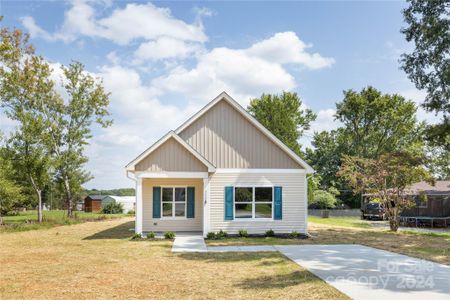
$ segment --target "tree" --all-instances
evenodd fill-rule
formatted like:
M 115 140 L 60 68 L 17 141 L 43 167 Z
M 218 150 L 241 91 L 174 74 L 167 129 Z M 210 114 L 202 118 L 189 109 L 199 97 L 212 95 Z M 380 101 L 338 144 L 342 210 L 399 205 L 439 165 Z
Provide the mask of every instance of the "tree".
M 422 146 L 422 137 L 420 127 L 417 121 L 416 116 L 417 107 L 413 101 L 407 100 L 402 96 L 395 94 L 384 94 L 370 86 L 359 92 L 351 90 L 344 91 L 344 98 L 342 102 L 336 104 L 336 120 L 343 122 L 345 140 L 349 147 L 346 154 L 367 158 L 378 158 L 381 154 L 395 151 L 399 149 L 408 149 Z
M 22 175 L 28 180 L 36 194 L 38 202 L 38 222 L 42 222 L 42 191 L 50 179 L 49 168 L 50 156 L 46 149 L 45 144 L 47 133 L 47 124 L 38 111 L 37 102 L 45 102 L 55 97 L 53 82 L 49 79 L 51 70 L 42 58 L 34 54 L 34 50 L 28 42 L 28 36 L 23 34 L 19 29 L 11 31 L 3 27 L 0 32 L 1 43 L 0 48 L 0 78 L 0 106 L 4 109 L 7 116 L 18 123 L 16 131 L 11 136 L 9 140 L 9 147 L 12 154 L 14 168 L 21 171 Z
M 313 138 L 312 145 L 315 149 L 307 148 L 306 151 L 306 158 L 316 172 L 321 178 L 321 186 L 326 189 L 337 185 L 339 180 L 336 176 L 336 174 L 339 169 L 342 154 L 347 153 L 349 148 L 347 144 L 348 140 L 343 139 L 345 136 L 341 127 L 340 129 L 329 131 L 315 132 Z
M 409 7 L 403 11 L 404 19 L 408 26 L 401 30 L 408 42 L 413 42 L 415 46 L 414 52 L 403 54 L 401 60 L 403 70 L 408 74 L 408 78 L 413 82 L 418 89 L 427 91 L 427 96 L 423 105 L 428 111 L 441 112 L 443 116 L 442 122 L 428 127 L 428 139 L 439 145 L 443 145 L 450 151 L 450 2 L 447 0 L 435 0 L 431 1 L 409 0 Z
M 22 191 L 21 187 L 15 181 L 11 179 L 11 174 L 14 173 L 14 170 L 9 160 L 8 160 L 3 157 L 4 152 L 3 149 L 0 152 L 0 215 L 0 225 L 3 224 L 2 216 L 8 213 L 19 206 L 23 198 Z
M 329 132 L 324 131 L 314 134 L 312 145 L 315 149 L 306 149 L 306 159 L 322 178 L 321 185 L 323 189 L 334 187 L 341 191 L 341 198 L 348 204 L 355 206 L 359 204 L 358 196 L 352 195 L 346 181 L 336 175 L 341 165 L 342 155 L 350 155 L 365 158 L 378 158 L 381 154 L 407 149 L 418 154 L 423 153 L 423 124 L 417 122 L 416 117 L 417 108 L 415 104 L 398 95 L 384 94 L 370 86 L 359 92 L 351 90 L 344 91 L 344 99 L 336 104 L 336 118 L 343 126 Z
M 65 195 L 67 208 L 68 212 L 68 216 L 72 216 L 73 202 L 74 195 L 79 192 L 83 191 L 82 184 L 88 181 L 91 178 L 90 173 L 84 170 L 84 166 L 88 160 L 84 153 L 84 148 L 91 137 L 92 126 L 94 122 L 104 127 L 110 126 L 112 121 L 108 119 L 109 113 L 107 109 L 109 102 L 109 93 L 105 92 L 101 81 L 95 78 L 86 72 L 83 65 L 78 62 L 73 62 L 67 67 L 62 67 L 64 78 L 63 87 L 68 96 L 68 99 L 42 103 L 41 108 L 41 112 L 43 117 L 50 125 L 48 129 L 49 133 L 48 145 L 55 158 L 55 174 L 57 181 L 61 185 Z
M 256 119 L 292 150 L 299 155 L 301 154 L 301 147 L 298 142 L 299 138 L 303 135 L 304 131 L 310 129 L 310 124 L 317 116 L 309 109 L 302 108 L 302 103 L 299 97 L 296 93 L 284 92 L 280 95 L 262 94 L 260 98 L 252 99 L 247 109 Z
M 403 209 L 413 206 L 414 204 L 412 200 L 408 195 L 408 186 L 418 181 L 431 179 L 430 175 L 423 166 L 425 161 L 424 158 L 413 153 L 407 152 L 395 152 L 391 153 L 386 153 L 375 159 L 356 157 L 347 155 L 343 157 L 343 161 L 338 175 L 343 177 L 356 194 L 369 194 L 372 198 L 377 199 L 382 203 L 389 221 L 391 231 L 397 231 L 399 225 L 400 215 Z
M 450 151 L 443 146 L 438 146 L 433 144 L 433 145 L 428 144 L 426 154 L 427 152 L 427 167 L 432 174 L 434 178 L 441 180 L 450 180 Z

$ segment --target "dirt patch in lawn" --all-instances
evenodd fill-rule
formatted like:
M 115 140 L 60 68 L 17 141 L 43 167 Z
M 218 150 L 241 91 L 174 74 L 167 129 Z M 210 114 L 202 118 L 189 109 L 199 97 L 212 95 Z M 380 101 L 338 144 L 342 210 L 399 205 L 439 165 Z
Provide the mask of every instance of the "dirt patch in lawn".
M 129 241 L 133 224 L 131 217 L 123 219 L 59 227 L 46 230 L 0 234 L 0 264 L 2 268 L 0 275 L 0 299 L 25 298 L 68 299 L 153 298 L 202 298 L 209 299 L 226 298 L 230 299 L 267 298 L 297 299 L 301 297 L 312 299 L 342 299 L 347 297 L 278 253 L 220 253 L 174 254 L 170 252 L 172 241 Z

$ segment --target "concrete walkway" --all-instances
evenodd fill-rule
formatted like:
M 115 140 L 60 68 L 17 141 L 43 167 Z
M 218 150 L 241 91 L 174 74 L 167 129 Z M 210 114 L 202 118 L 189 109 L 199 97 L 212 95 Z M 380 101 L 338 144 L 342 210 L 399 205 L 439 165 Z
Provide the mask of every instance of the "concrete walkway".
M 432 262 L 369 247 L 358 245 L 304 245 L 300 246 L 275 246 L 281 253 L 347 295 L 354 299 L 381 299 L 385 300 L 392 299 L 398 300 L 405 299 L 411 300 L 418 299 L 431 299 L 435 300 L 442 299 L 450 299 L 450 267 Z
M 172 247 L 172 252 L 207 252 L 207 248 L 203 237 L 201 233 L 177 233 Z
M 172 250 L 174 252 L 271 252 L 278 251 L 296 263 L 314 274 L 353 299 L 400 300 L 404 299 L 413 300 L 434 299 L 432 300 L 450 299 L 450 267 L 428 261 L 360 245 L 303 245 L 255 246 L 219 246 L 207 247 L 201 235 L 184 235 L 176 237 Z

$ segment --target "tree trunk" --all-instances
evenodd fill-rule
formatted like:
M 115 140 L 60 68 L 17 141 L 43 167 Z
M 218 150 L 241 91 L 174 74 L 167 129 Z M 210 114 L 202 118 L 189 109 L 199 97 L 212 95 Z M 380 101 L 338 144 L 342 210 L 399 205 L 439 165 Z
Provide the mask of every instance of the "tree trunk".
M 70 189 L 69 178 L 68 180 L 67 176 L 64 176 L 64 187 L 66 195 L 67 213 L 68 217 L 72 217 L 73 215 L 72 206 L 72 195 Z
M 394 232 L 398 232 L 397 231 L 399 227 L 399 222 L 398 211 L 397 207 L 393 207 L 395 208 L 392 208 L 392 212 L 389 217 L 389 220 L 390 230 Z
M 38 222 L 41 223 L 42 223 L 43 219 L 42 208 L 42 191 L 40 190 L 36 190 L 38 197 Z
M 38 187 L 32 176 L 29 176 L 30 180 L 37 195 L 38 199 L 38 223 L 42 223 L 43 218 L 42 211 L 42 190 L 39 188 Z

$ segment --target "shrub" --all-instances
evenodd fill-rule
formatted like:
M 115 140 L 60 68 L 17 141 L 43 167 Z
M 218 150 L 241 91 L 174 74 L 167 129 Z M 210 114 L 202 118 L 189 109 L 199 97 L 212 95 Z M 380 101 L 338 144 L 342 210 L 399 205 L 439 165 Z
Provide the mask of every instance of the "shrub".
M 107 214 L 114 214 L 123 213 L 123 205 L 120 203 L 112 202 L 108 202 L 110 203 L 105 204 L 102 209 L 102 213 Z
M 131 236 L 130 240 L 138 240 L 142 239 L 142 238 L 141 234 L 137 233 L 135 233 Z
M 217 238 L 219 239 L 223 239 L 227 237 L 228 235 L 228 233 L 222 230 L 220 230 L 216 235 Z
M 167 231 L 169 232 L 165 232 L 164 235 L 165 239 L 174 239 L 176 235 L 173 231 Z
M 150 239 L 154 239 L 156 235 L 155 236 L 155 232 L 151 231 L 147 233 L 147 238 Z
M 240 237 L 248 237 L 248 232 L 245 230 L 242 229 L 238 231 L 240 232 L 238 233 Z
M 130 215 L 135 215 L 135 210 L 130 210 L 126 213 Z
M 288 237 L 292 239 L 295 239 L 300 237 L 300 234 L 296 231 L 291 231 L 293 232 L 289 233 Z
M 208 232 L 207 235 L 207 239 L 213 240 L 217 238 L 216 233 L 214 232 Z
M 311 204 L 313 206 L 320 207 L 318 208 L 324 209 L 333 208 L 337 205 L 336 204 L 337 201 L 335 197 L 332 193 L 322 190 L 316 190 L 315 192 L 314 190 L 313 200 Z
M 266 231 L 265 234 L 266 237 L 274 237 L 275 234 L 273 230 L 271 229 L 270 229 Z

